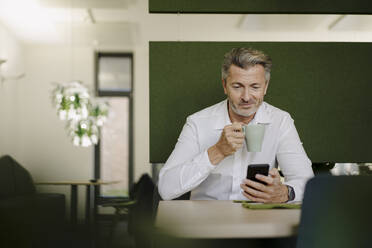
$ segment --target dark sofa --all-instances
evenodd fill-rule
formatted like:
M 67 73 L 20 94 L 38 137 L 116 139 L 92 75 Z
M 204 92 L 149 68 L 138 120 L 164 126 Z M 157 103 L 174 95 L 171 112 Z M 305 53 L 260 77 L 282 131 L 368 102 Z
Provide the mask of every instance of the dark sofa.
M 65 197 L 63 194 L 45 193 L 37 193 L 30 173 L 11 157 L 7 155 L 0 157 L 0 247 L 47 247 L 42 244 L 53 243 L 53 239 L 57 239 L 65 223 Z

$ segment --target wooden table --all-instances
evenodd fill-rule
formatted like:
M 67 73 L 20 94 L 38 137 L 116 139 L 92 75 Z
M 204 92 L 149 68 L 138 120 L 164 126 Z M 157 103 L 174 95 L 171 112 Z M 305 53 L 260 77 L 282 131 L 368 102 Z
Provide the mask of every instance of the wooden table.
M 241 203 L 235 203 L 232 201 L 185 201 L 177 200 L 175 201 L 160 201 L 155 224 L 155 228 L 159 231 L 176 237 L 185 238 L 197 238 L 206 239 L 213 238 L 217 239 L 232 238 L 279 238 L 292 236 L 297 234 L 297 229 L 300 219 L 300 209 L 280 209 L 258 210 L 253 210 L 242 207 Z
M 70 206 L 71 211 L 70 212 L 70 217 L 72 224 L 77 224 L 77 220 L 78 198 L 78 185 L 86 186 L 86 201 L 85 220 L 88 225 L 91 221 L 91 210 L 92 212 L 91 204 L 93 198 L 93 206 L 95 206 L 95 201 L 94 197 L 91 197 L 91 194 L 95 195 L 93 190 L 92 192 L 92 187 L 101 185 L 105 185 L 114 184 L 122 181 L 105 181 L 97 180 L 99 181 L 83 180 L 78 181 L 56 181 L 38 182 L 34 184 L 39 185 L 70 185 L 71 189 L 71 193 L 70 197 L 71 201 Z

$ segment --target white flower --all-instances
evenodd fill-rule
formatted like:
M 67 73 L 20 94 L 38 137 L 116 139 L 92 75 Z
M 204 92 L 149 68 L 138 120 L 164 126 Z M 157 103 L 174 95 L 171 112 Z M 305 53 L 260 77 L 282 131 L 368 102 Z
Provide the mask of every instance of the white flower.
M 64 110 L 60 110 L 58 114 L 59 114 L 59 119 L 62 120 L 66 120 L 67 112 Z
M 89 113 L 87 107 L 84 105 L 81 110 L 82 114 L 81 113 L 82 117 L 82 118 L 86 119 L 87 118 Z
M 68 112 L 67 117 L 70 121 L 71 119 L 75 120 L 79 120 L 77 119 L 76 110 L 73 108 L 69 109 Z
M 93 144 L 97 144 L 98 142 L 98 137 L 96 135 L 92 135 L 91 138 L 91 142 L 92 140 Z
M 64 84 L 58 84 L 56 88 L 53 90 L 52 97 L 55 107 L 56 105 L 58 115 L 61 120 L 68 120 L 66 127 L 69 135 L 72 139 L 73 144 L 76 146 L 81 146 L 86 147 L 98 143 L 100 130 L 107 118 L 109 106 L 106 102 L 101 102 L 91 98 L 87 88 L 79 81 L 74 81 Z
M 98 133 L 99 129 L 100 128 L 96 127 L 98 126 L 92 123 L 91 128 L 92 132 L 94 133 Z
M 84 135 L 82 138 L 82 145 L 83 147 L 87 147 L 91 145 L 92 143 L 90 139 L 87 135 Z
M 56 101 L 57 104 L 61 103 L 63 96 L 61 93 L 57 93 L 55 97 Z
M 99 126 L 102 126 L 103 124 L 103 120 L 100 118 L 98 118 L 96 123 L 98 127 Z
M 80 138 L 77 136 L 75 136 L 73 140 L 73 144 L 76 146 L 79 146 L 80 142 Z

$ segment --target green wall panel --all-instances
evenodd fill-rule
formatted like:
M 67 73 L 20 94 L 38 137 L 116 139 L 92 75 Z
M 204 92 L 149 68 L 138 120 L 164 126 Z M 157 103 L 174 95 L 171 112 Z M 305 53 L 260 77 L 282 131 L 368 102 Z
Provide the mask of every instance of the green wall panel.
M 229 13 L 248 13 L 263 14 L 267 13 L 276 14 L 372 14 L 372 4 L 370 0 L 319 0 L 305 1 L 283 0 L 210 0 L 149 0 L 149 12 L 152 13 Z
M 295 121 L 296 126 L 308 155 L 313 162 L 372 162 L 372 80 L 369 74 L 372 67 L 372 43 L 339 43 L 275 42 L 150 42 L 150 162 L 155 163 L 165 162 L 173 149 L 187 116 L 204 108 L 225 99 L 222 88 L 220 68 L 224 54 L 234 47 L 244 46 L 262 50 L 269 54 L 273 60 L 272 76 L 267 95 L 265 101 L 290 113 Z

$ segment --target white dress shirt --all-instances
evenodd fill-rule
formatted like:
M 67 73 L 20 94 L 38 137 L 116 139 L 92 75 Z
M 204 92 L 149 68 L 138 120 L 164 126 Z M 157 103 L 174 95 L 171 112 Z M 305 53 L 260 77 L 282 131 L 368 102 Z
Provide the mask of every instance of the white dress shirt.
M 302 201 L 306 181 L 314 175 L 312 170 L 311 163 L 304 150 L 290 114 L 267 103 L 263 102 L 257 111 L 255 117 L 250 121 L 249 125 L 258 123 L 265 124 L 265 132 L 261 152 L 247 152 L 245 141 L 243 147 L 216 165 L 211 164 L 207 150 L 217 143 L 225 126 L 232 123 L 228 114 L 227 99 L 189 116 L 172 153 L 160 171 L 158 187 L 161 197 L 165 200 L 174 199 L 191 190 L 191 200 L 248 200 L 243 194 L 240 185 L 246 176 L 248 164 L 270 164 L 270 169 L 279 166 L 285 177 L 285 184 L 292 186 L 295 192 L 295 201 Z

